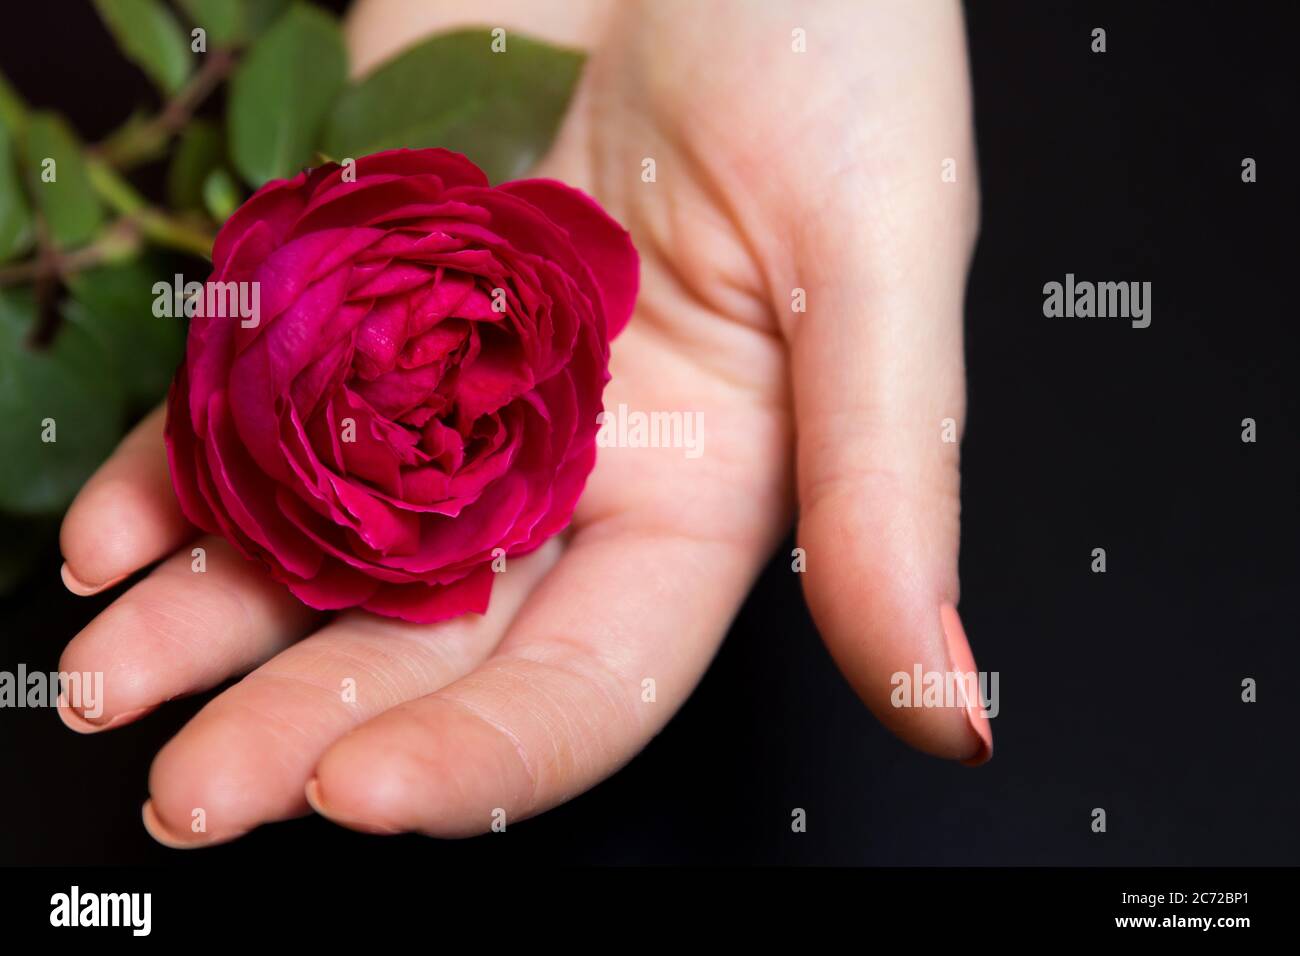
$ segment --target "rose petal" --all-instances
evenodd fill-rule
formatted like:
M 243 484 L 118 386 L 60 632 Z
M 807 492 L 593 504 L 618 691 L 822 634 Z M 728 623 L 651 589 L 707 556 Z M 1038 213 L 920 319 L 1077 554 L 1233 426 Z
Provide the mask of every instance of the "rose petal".
M 600 291 L 604 306 L 608 336 L 611 340 L 620 333 L 630 319 L 639 287 L 639 259 L 629 233 L 615 221 L 589 196 L 558 181 L 547 179 L 529 179 L 502 184 L 501 190 L 520 197 L 542 210 L 546 216 L 566 231 L 580 258 L 586 263 Z

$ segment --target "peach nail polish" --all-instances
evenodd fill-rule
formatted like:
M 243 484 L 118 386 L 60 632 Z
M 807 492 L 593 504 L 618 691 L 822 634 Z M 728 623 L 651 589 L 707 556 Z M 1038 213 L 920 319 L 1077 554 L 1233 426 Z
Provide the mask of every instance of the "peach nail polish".
M 395 835 L 404 831 L 376 823 L 347 820 L 325 807 L 320 794 L 320 787 L 317 777 L 312 777 L 305 786 L 304 791 L 305 798 L 310 807 L 319 815 L 334 822 L 357 830 L 375 835 Z
M 91 585 L 83 582 L 74 575 L 65 560 L 61 568 L 61 577 L 66 588 L 72 593 L 78 596 L 85 597 L 94 595 L 121 582 L 127 576 L 123 575 L 98 585 Z
M 115 728 L 133 721 L 155 709 L 151 707 L 143 707 L 111 717 L 89 718 L 72 706 L 61 704 L 58 710 L 59 715 L 69 729 L 82 734 L 92 734 Z
M 183 841 L 168 832 L 158 817 L 150 799 L 145 802 L 142 808 L 142 821 L 145 829 L 154 840 L 172 849 L 190 849 L 202 844 Z
M 305 799 L 313 811 L 322 816 L 327 816 L 320 798 L 320 788 L 317 778 L 311 777 L 305 786 L 304 791 Z
M 241 830 L 223 835 L 214 839 L 208 834 L 197 834 L 186 837 L 177 836 L 166 828 L 158 816 L 150 798 L 143 804 L 141 813 L 143 826 L 152 838 L 159 843 L 172 849 L 183 850 L 195 849 L 227 842 L 243 836 L 248 830 Z
M 954 672 L 962 674 L 978 673 L 972 652 L 957 610 L 951 604 L 943 604 L 940 609 L 941 621 L 948 647 L 949 664 Z M 967 717 L 981 744 L 979 750 L 961 763 L 969 766 L 977 766 L 991 759 L 993 747 L 991 724 L 979 700 L 967 700 Z

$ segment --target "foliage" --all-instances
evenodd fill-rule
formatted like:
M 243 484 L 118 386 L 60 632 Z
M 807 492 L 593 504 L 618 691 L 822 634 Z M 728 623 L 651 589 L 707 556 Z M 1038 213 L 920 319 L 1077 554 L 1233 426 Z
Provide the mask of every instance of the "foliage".
M 301 0 L 94 0 L 94 7 L 124 56 L 145 74 L 157 90 L 158 102 L 138 111 L 103 142 L 86 145 L 61 115 L 29 109 L 15 83 L 0 75 L 0 424 L 0 592 L 14 586 L 62 511 L 133 420 L 161 399 L 184 350 L 184 319 L 155 317 L 154 283 L 202 279 L 215 231 L 248 194 L 273 179 L 292 176 L 326 156 L 342 159 L 394 147 L 447 147 L 467 154 L 496 181 L 521 175 L 548 148 L 582 68 L 581 54 L 484 28 L 432 37 L 351 82 L 340 25 L 332 14 Z M 145 195 L 133 180 L 141 166 L 160 161 L 167 163 L 163 195 Z M 212 112 L 210 95 L 226 83 L 225 117 Z

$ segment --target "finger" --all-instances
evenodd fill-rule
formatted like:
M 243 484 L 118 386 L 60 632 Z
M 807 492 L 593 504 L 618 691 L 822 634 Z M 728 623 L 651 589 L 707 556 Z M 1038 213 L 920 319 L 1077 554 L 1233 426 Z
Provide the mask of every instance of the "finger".
M 121 581 L 130 574 L 168 554 L 197 533 L 184 518 L 172 490 L 163 437 L 166 410 L 160 406 L 127 435 L 115 451 L 82 488 L 66 514 L 61 528 L 60 543 L 65 562 L 61 572 L 66 586 L 76 595 L 92 595 Z
M 150 800 L 144 811 L 146 826 L 156 839 L 177 848 L 227 841 L 261 824 L 309 812 L 303 791 L 318 759 L 328 746 L 352 727 L 405 701 L 436 690 L 475 668 L 497 644 L 524 599 L 559 555 L 560 544 L 555 540 L 536 553 L 511 562 L 506 573 L 498 575 L 487 614 L 468 615 L 435 626 L 418 625 L 358 612 L 346 613 L 314 635 L 288 649 L 213 700 L 157 755 L 150 776 Z M 193 829 L 200 809 L 204 829 Z
M 221 538 L 205 537 L 196 542 L 202 564 L 189 549 L 175 554 L 96 617 L 64 650 L 59 668 L 66 673 L 102 674 L 103 700 L 60 708 L 60 715 L 70 728 L 87 734 L 127 724 L 168 699 L 205 690 L 262 662 L 304 634 L 316 616 L 254 563 L 246 560 Z
M 692 461 L 679 449 L 604 448 L 578 517 L 578 529 L 560 563 L 531 597 L 497 653 L 476 671 L 436 693 L 385 712 L 335 743 L 320 761 L 308 795 L 319 812 L 345 825 L 377 832 L 416 830 L 438 836 L 462 836 L 485 831 L 500 820 L 515 821 L 554 806 L 597 783 L 632 757 L 669 718 L 696 685 L 780 531 L 788 493 L 778 465 L 788 439 L 783 423 L 737 398 L 727 403 L 682 391 L 687 408 L 705 409 L 709 437 L 705 453 Z M 675 378 L 670 361 L 632 324 L 620 355 L 644 364 L 644 369 L 616 368 L 613 383 L 645 379 L 645 371 L 657 367 L 663 380 Z M 642 392 L 632 407 L 672 408 L 666 396 Z M 619 388 L 611 387 L 611 406 L 620 402 Z
M 932 754 L 977 763 L 991 755 L 992 731 L 977 700 L 949 694 L 938 707 L 915 707 L 916 696 L 896 691 L 923 675 L 971 674 L 976 667 L 958 616 L 959 472 L 958 440 L 964 421 L 962 310 L 965 278 L 974 235 L 977 201 L 963 71 L 946 66 L 936 73 L 950 78 L 927 93 L 931 111 L 900 136 L 900 145 L 863 159 L 862 180 L 836 185 L 841 197 L 813 229 L 803 228 L 796 253 L 807 294 L 807 313 L 792 313 L 787 298 L 783 314 L 792 357 L 798 437 L 799 542 L 807 554 L 806 594 L 818 626 L 841 669 L 873 712 L 902 739 Z M 934 28 L 948 31 L 935 48 L 948 62 L 964 62 L 960 18 L 945 17 Z M 955 158 L 956 182 L 943 179 L 944 158 Z

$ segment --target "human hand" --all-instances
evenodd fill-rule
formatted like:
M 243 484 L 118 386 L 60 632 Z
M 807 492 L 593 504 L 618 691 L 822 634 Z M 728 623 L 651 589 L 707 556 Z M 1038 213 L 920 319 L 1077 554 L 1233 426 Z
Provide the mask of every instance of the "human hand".
M 366 831 L 462 836 L 489 830 L 499 809 L 511 823 L 565 801 L 617 770 L 663 726 L 695 686 L 797 506 L 807 595 L 820 630 L 845 675 L 880 719 L 908 742 L 944 758 L 982 760 L 990 747 L 987 722 L 960 709 L 891 707 L 891 674 L 975 669 L 955 616 L 940 609 L 957 601 L 958 445 L 942 440 L 945 418 L 959 434 L 964 411 L 961 300 L 978 215 L 963 32 L 957 4 L 655 2 L 587 4 L 476 4 L 472 20 L 592 45 L 591 59 L 555 146 L 538 171 L 587 191 L 632 232 L 642 258 L 642 289 L 633 320 L 614 345 L 606 408 L 699 413 L 705 425 L 704 454 L 691 459 L 679 448 L 603 448 L 568 535 L 517 561 L 497 580 L 488 613 L 423 627 L 352 611 L 324 621 L 217 538 L 194 540 L 170 492 L 158 413 L 142 423 L 72 504 L 61 537 L 71 587 L 115 581 L 168 554 L 173 555 L 92 622 L 66 649 L 61 669 L 105 672 L 105 711 L 95 725 L 64 709 L 64 719 L 81 731 L 121 726 L 169 699 L 251 673 L 207 705 L 155 759 L 145 824 L 163 843 L 210 845 L 314 808 L 334 821 Z M 350 22 L 353 63 L 372 64 L 422 35 L 472 18 L 449 6 L 366 0 Z M 206 548 L 207 573 L 192 574 L 190 548 Z M 807 53 L 791 50 L 793 28 L 806 30 Z M 943 160 L 955 160 L 956 183 L 940 179 Z M 206 832 L 191 831 L 193 810 L 203 809 Z M 655 181 L 643 181 L 644 159 L 654 159 Z M 643 700 L 644 680 L 654 680 L 654 702 Z M 802 288 L 807 312 L 791 308 Z M 355 702 L 340 692 L 355 680 Z

